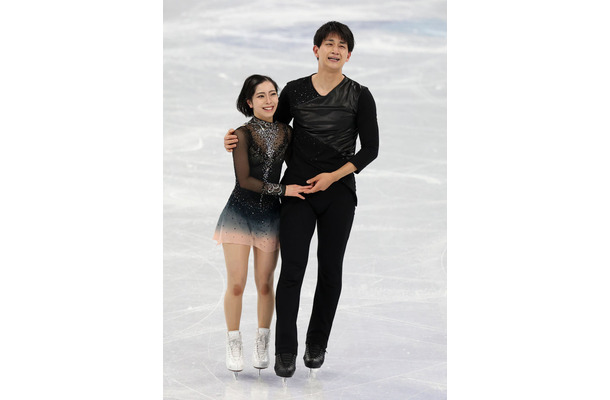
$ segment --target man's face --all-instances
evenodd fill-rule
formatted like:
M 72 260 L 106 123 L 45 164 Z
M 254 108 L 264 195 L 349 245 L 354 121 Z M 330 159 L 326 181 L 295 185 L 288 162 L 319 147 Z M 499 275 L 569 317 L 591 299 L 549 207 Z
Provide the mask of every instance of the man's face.
M 337 35 L 335 34 L 331 34 L 324 39 L 319 47 L 314 45 L 313 51 L 316 57 L 318 58 L 320 66 L 324 66 L 333 69 L 341 69 L 351 56 L 351 52 L 348 52 L 348 44 Z

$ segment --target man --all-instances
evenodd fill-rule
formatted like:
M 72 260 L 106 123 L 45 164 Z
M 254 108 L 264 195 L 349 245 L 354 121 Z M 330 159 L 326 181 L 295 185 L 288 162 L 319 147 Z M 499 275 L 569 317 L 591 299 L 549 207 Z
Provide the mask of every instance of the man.
M 358 173 L 377 157 L 379 140 L 375 101 L 368 89 L 342 74 L 342 67 L 349 61 L 354 45 L 353 34 L 347 26 L 333 20 L 319 28 L 314 37 L 313 52 L 318 61 L 318 73 L 288 83 L 281 94 L 275 119 L 288 124 L 293 119 L 293 139 L 282 184 L 314 184 L 311 189 L 305 191 L 305 200 L 283 197 L 280 224 L 280 235 L 282 266 L 276 292 L 276 354 L 275 371 L 278 376 L 286 378 L 294 375 L 298 343 L 296 323 L 302 284 L 307 264 L 310 243 L 316 224 L 318 235 L 318 277 L 312 312 L 306 338 L 305 365 L 310 368 L 319 368 L 323 364 L 329 337 L 341 290 L 343 258 L 351 229 L 357 200 L 354 173 Z M 234 147 L 237 138 L 229 133 L 224 139 L 227 151 Z M 355 153 L 357 136 L 360 140 L 361 149 Z

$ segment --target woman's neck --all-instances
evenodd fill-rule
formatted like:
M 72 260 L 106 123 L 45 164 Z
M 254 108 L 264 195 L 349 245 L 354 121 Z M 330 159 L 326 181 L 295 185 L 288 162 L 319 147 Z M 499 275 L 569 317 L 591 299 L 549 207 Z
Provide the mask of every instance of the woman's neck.
M 273 116 L 269 117 L 262 117 L 258 115 L 254 114 L 254 117 L 262 121 L 268 122 L 271 123 L 273 122 Z

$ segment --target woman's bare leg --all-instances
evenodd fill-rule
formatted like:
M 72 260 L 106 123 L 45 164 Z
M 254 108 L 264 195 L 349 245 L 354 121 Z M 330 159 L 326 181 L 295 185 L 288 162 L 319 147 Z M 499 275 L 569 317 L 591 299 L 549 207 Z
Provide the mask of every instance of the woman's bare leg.
M 255 247 L 253 248 L 254 256 L 254 270 L 255 282 L 257 289 L 257 304 L 258 328 L 269 328 L 272 320 L 275 302 L 274 289 L 274 273 L 278 258 L 279 250 L 271 252 L 266 252 Z
M 242 300 L 247 278 L 248 260 L 251 246 L 235 244 L 223 243 L 223 247 L 225 258 L 227 273 L 227 288 L 225 293 L 224 304 L 225 317 L 228 331 L 234 331 L 239 330 L 242 307 Z

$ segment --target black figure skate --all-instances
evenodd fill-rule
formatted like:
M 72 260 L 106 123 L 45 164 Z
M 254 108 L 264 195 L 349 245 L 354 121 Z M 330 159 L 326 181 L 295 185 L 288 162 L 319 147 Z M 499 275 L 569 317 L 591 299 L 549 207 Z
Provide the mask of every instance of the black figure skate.
M 283 383 L 286 384 L 286 379 L 293 376 L 295 372 L 296 368 L 296 354 L 287 353 L 284 353 L 276 355 L 276 359 L 274 369 L 277 375 L 283 378 Z
M 321 367 L 324 362 L 326 350 L 322 346 L 315 344 L 311 344 L 307 343 L 304 358 L 303 356 L 304 362 L 306 367 L 310 368 L 310 376 L 315 377 L 317 370 Z

